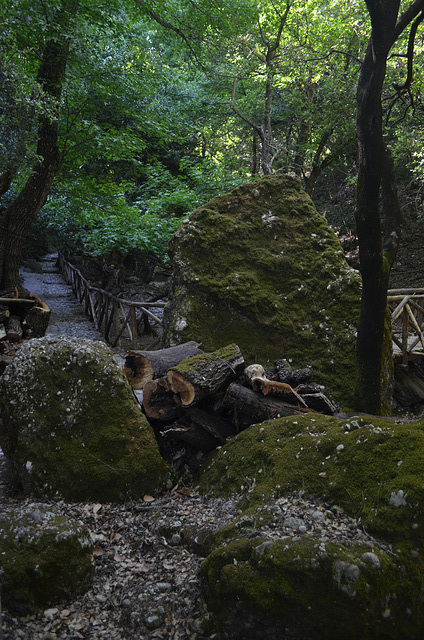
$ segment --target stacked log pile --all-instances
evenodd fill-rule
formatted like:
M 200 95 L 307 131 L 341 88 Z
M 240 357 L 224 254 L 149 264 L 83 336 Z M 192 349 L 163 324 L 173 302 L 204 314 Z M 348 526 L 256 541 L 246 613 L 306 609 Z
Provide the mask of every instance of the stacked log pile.
M 0 375 L 2 374 L 6 366 L 10 362 L 18 348 L 22 345 L 24 340 L 33 337 L 41 337 L 45 334 L 50 318 L 50 308 L 35 294 L 30 294 L 28 298 L 19 298 L 17 290 L 9 297 L 0 297 Z
M 124 366 L 125 374 L 133 389 L 143 389 L 143 410 L 155 432 L 164 454 L 175 463 L 177 458 L 182 462 L 188 462 L 191 469 L 195 468 L 207 454 L 250 425 L 278 417 L 318 412 L 333 415 L 337 410 L 333 403 L 323 394 L 323 388 L 313 381 L 313 371 L 311 366 L 293 371 L 286 360 L 275 361 L 273 370 L 265 370 L 259 363 L 246 367 L 242 353 L 237 345 L 232 344 L 212 353 L 204 353 L 196 342 L 189 342 L 182 345 L 157 351 L 132 351 L 128 353 Z

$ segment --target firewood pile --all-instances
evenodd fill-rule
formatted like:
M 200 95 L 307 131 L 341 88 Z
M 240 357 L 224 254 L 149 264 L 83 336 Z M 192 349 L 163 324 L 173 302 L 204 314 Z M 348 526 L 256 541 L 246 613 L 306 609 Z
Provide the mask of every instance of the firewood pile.
M 47 304 L 40 299 L 36 294 L 29 294 L 28 298 L 20 298 L 16 289 L 11 296 L 0 297 L 0 375 L 2 374 L 7 365 L 12 359 L 18 348 L 23 344 L 24 340 L 35 337 L 41 337 L 45 334 L 50 318 L 50 309 Z
M 186 462 L 191 470 L 195 470 L 206 455 L 252 424 L 279 417 L 309 413 L 321 413 L 332 415 L 338 410 L 324 394 L 322 386 L 313 381 L 313 371 L 311 366 L 293 371 L 288 362 L 282 359 L 275 362 L 273 370 L 265 370 L 259 363 L 246 367 L 242 353 L 237 345 L 232 344 L 212 353 L 204 353 L 196 342 L 192 342 L 156 351 L 131 351 L 127 354 L 123 371 L 134 390 L 143 390 L 143 410 L 155 432 L 163 453 L 177 468 Z

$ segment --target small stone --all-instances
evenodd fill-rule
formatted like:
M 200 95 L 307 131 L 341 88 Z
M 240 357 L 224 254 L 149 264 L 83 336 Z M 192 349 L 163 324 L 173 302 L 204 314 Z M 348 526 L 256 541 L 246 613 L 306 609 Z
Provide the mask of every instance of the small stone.
M 271 541 L 266 541 L 256 547 L 255 548 L 255 553 L 256 553 L 261 556 L 263 556 L 266 550 L 272 547 L 273 546 L 273 542 Z
M 158 615 L 153 615 L 146 618 L 145 621 L 147 628 L 153 630 L 158 628 L 161 624 L 161 620 Z
M 49 608 L 44 611 L 44 616 L 49 619 L 51 620 L 52 619 L 58 614 L 58 609 L 56 608 Z
M 312 513 L 312 518 L 317 522 L 323 522 L 326 518 L 325 514 L 322 512 L 318 510 L 317 510 Z
M 177 546 L 181 544 L 182 540 L 182 538 L 180 534 L 173 534 L 170 541 L 170 545 Z

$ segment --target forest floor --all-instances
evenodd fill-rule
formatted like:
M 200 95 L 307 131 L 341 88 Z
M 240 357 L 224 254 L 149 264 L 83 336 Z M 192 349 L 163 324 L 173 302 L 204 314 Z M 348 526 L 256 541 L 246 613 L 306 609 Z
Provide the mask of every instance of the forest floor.
M 208 616 L 199 577 L 202 555 L 191 550 L 180 536 L 183 525 L 200 529 L 209 527 L 214 530 L 226 524 L 237 515 L 236 505 L 231 501 L 219 501 L 201 497 L 194 488 L 180 483 L 166 494 L 148 503 L 142 500 L 122 505 L 75 504 L 55 503 L 66 515 L 82 520 L 90 530 L 95 546 L 94 558 L 96 570 L 93 586 L 85 595 L 71 602 L 59 603 L 37 614 L 23 617 L 14 616 L 4 609 L 2 619 L 3 640 L 61 640 L 79 638 L 87 640 L 136 640 L 155 638 L 161 640 L 194 640 L 220 637 L 208 629 L 207 620 Z M 23 271 L 24 286 L 42 297 L 53 308 L 48 334 L 103 340 L 85 316 L 79 304 L 57 270 L 54 256 L 48 256 L 38 271 Z M 424 287 L 424 242 L 423 225 L 417 223 L 416 215 L 411 213 L 406 218 L 403 237 L 390 282 L 391 288 Z M 3 509 L 12 509 L 17 513 L 28 504 L 29 500 L 13 493 L 3 478 L 0 487 L 0 499 Z M 286 502 L 292 516 L 304 516 L 298 500 L 294 497 Z M 333 537 L 332 525 L 323 523 L 316 535 Z M 351 530 L 353 522 L 341 515 L 337 530 Z M 164 530 L 172 531 L 174 538 L 166 539 Z M 117 349 L 117 359 L 122 361 L 122 354 Z M 6 461 L 0 456 L 1 468 Z M 258 533 L 267 536 L 272 534 L 264 531 Z M 323 507 L 310 504 L 311 509 Z

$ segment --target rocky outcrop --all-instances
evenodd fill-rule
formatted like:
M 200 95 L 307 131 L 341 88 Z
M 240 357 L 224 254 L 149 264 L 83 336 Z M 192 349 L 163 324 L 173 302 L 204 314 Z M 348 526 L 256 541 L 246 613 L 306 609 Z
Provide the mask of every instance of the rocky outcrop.
M 26 492 L 44 496 L 60 496 L 68 500 L 118 501 L 162 490 L 169 472 L 160 455 L 153 432 L 144 417 L 125 378 L 110 349 L 101 343 L 95 341 L 45 337 L 31 340 L 22 346 L 0 379 L 0 445 L 10 460 L 19 481 Z
M 203 492 L 230 499 L 240 511 L 239 517 L 214 535 L 213 550 L 202 564 L 202 574 L 208 605 L 220 630 L 234 637 L 277 640 L 287 638 L 299 640 L 334 639 L 420 639 L 424 631 L 424 598 L 422 589 L 424 568 L 424 489 L 422 478 L 424 467 L 424 432 L 422 422 L 400 424 L 379 418 L 357 417 L 344 420 L 326 416 L 310 415 L 279 419 L 252 426 L 210 456 L 201 474 L 200 485 Z
M 299 181 L 289 176 L 271 176 L 241 186 L 229 194 L 215 198 L 191 214 L 171 240 L 169 251 L 174 269 L 173 300 L 165 315 L 165 345 L 170 346 L 190 340 L 200 342 L 204 351 L 211 351 L 233 342 L 238 344 L 249 365 L 259 359 L 266 366 L 282 358 L 289 360 L 295 369 L 311 364 L 318 378 L 326 385 L 329 394 L 345 407 L 352 406 L 355 333 L 359 309 L 360 291 L 359 276 L 347 263 L 337 238 L 302 189 Z
M 94 573 L 93 548 L 89 531 L 78 521 L 65 518 L 55 506 L 33 503 L 14 510 L 6 510 L 0 514 L 0 556 L 2 601 L 10 611 L 20 614 L 31 613 L 38 609 L 70 599 L 84 592 L 90 587 Z

